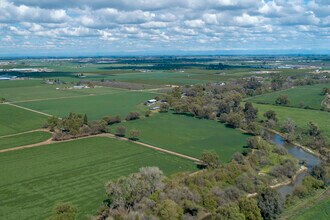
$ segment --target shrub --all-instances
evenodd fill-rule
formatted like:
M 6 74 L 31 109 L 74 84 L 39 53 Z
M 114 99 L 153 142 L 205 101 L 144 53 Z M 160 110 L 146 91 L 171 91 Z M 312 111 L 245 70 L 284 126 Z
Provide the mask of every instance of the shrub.
M 250 198 L 244 198 L 240 200 L 239 201 L 239 206 L 240 212 L 244 214 L 246 220 L 262 220 L 262 218 L 259 207 L 258 207 L 257 203 L 254 199 Z
M 288 154 L 288 150 L 284 147 L 279 145 L 280 146 L 276 146 L 275 150 L 274 148 L 274 153 L 281 155 L 287 155 Z
M 245 217 L 243 213 L 240 213 L 239 207 L 235 204 L 234 203 L 232 204 L 227 204 L 217 209 L 216 214 L 216 215 L 215 219 L 228 220 L 233 220 L 231 219 L 240 220 L 245 220 Z
M 212 168 L 216 168 L 220 166 L 220 162 L 219 157 L 217 154 L 218 153 L 212 152 L 204 152 L 201 157 L 201 161 L 207 166 L 205 167 Z
M 72 205 L 68 203 L 62 203 L 64 204 L 59 204 L 55 206 L 53 210 L 53 215 L 48 219 L 51 220 L 75 220 L 76 218 L 77 213 L 77 209 Z
M 108 125 L 116 124 L 114 123 L 120 123 L 121 121 L 120 115 L 119 117 L 118 115 L 114 117 L 108 116 L 102 117 L 104 118 L 101 120 L 105 121 Z
M 310 193 L 314 190 L 321 188 L 324 184 L 325 183 L 321 180 L 319 180 L 311 176 L 306 176 L 303 180 L 303 187 L 304 185 L 309 193 Z
M 265 117 L 269 120 L 271 120 L 278 121 L 276 112 L 272 110 L 270 110 L 264 113 L 264 117 Z
M 296 187 L 293 192 L 293 195 L 296 196 L 300 198 L 304 198 L 309 193 L 307 188 L 303 185 L 300 185 Z
M 290 103 L 289 99 L 287 95 L 281 95 L 276 99 L 275 104 L 280 105 L 288 105 Z
M 126 128 L 123 126 L 118 126 L 116 129 L 116 135 L 122 137 L 124 137 L 126 133 Z
M 145 117 L 149 117 L 151 115 L 151 111 L 149 110 L 148 109 L 145 113 Z
M 161 219 L 167 220 L 168 219 L 175 220 L 179 220 L 182 218 L 183 214 L 183 209 L 177 204 L 174 201 L 167 199 L 163 201 L 158 208 L 158 215 L 159 215 Z
M 282 212 L 283 208 L 283 201 L 281 195 L 276 191 L 272 189 L 268 188 L 267 188 L 262 192 L 260 193 L 257 199 L 258 207 L 260 208 L 262 217 L 266 220 L 269 220 L 276 219 L 278 215 Z
M 140 135 L 140 131 L 136 130 L 131 130 L 130 133 L 130 139 L 133 140 L 138 140 Z
M 161 103 L 160 106 L 160 112 L 168 112 L 169 108 L 169 104 L 167 103 Z
M 130 121 L 131 120 L 135 120 L 140 118 L 140 113 L 136 112 L 131 112 L 126 116 L 125 120 Z

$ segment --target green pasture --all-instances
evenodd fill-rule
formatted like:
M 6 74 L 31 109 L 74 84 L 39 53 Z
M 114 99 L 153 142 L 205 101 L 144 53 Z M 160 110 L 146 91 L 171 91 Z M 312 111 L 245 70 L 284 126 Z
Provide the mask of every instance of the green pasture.
M 48 99 L 65 98 L 90 95 L 105 94 L 110 94 L 120 92 L 124 91 L 123 90 L 112 88 L 107 87 L 103 87 L 83 89 L 73 89 L 71 84 L 65 85 L 53 85 L 39 84 L 34 86 L 24 87 L 20 87 L 0 88 L 1 97 L 5 98 L 11 102 L 17 102 L 33 100 L 44 99 Z
M 51 138 L 52 135 L 50 133 L 41 131 L 36 131 L 34 132 L 28 133 L 12 136 L 0 138 L 0 150 L 12 148 L 26 145 L 38 143 L 44 141 L 45 141 L 50 138 Z
M 34 86 L 38 86 L 41 85 L 42 80 L 33 79 L 35 80 L 8 80 L 0 81 L 0 91 L 3 89 L 10 88 L 15 88 L 13 89 L 28 87 Z M 3 96 L 1 91 L 0 94 L 0 96 Z
M 323 220 L 328 220 L 330 217 L 330 209 L 329 211 L 330 203 L 330 197 L 328 197 L 328 198 L 312 207 L 306 210 L 307 209 L 303 209 L 301 215 L 297 215 L 299 216 L 293 218 L 293 219 L 298 220 L 308 220 L 312 219 Z
M 289 105 L 288 106 L 296 107 L 300 107 L 301 103 L 304 107 L 315 109 L 321 109 L 321 103 L 325 96 L 321 94 L 322 88 L 326 87 L 330 87 L 330 84 L 317 84 L 319 85 L 315 85 L 301 86 L 297 87 L 283 91 L 280 91 L 262 95 L 249 99 L 249 101 L 262 104 L 275 104 L 275 100 L 281 95 L 287 95 L 290 101 Z
M 225 125 L 215 121 L 199 119 L 183 115 L 178 115 L 170 113 L 159 113 L 147 118 L 140 119 L 135 121 L 124 122 L 122 126 L 126 126 L 129 134 L 129 130 L 136 129 L 141 132 L 140 141 L 162 148 L 199 158 L 204 151 L 209 151 L 211 150 L 217 152 L 223 162 L 229 162 L 234 152 L 241 152 L 246 144 L 246 140 L 249 136 L 245 135 L 234 129 L 226 127 Z M 115 132 L 115 128 L 111 127 L 111 132 Z
M 177 72 L 157 71 L 152 71 L 154 72 L 140 73 L 142 72 L 134 73 L 127 73 L 112 75 L 108 76 L 107 79 L 110 79 L 118 81 L 130 82 L 148 84 L 158 85 L 175 84 L 193 84 L 209 82 L 208 78 L 202 79 L 194 79 L 193 76 L 197 74 L 195 74 L 183 72 Z
M 18 103 L 19 105 L 36 110 L 53 115 L 61 117 L 65 117 L 71 112 L 83 114 L 87 114 L 90 120 L 100 119 L 108 115 L 114 116 L 115 115 L 120 115 L 123 119 L 130 111 L 139 111 L 144 112 L 146 108 L 143 104 L 146 101 L 156 96 L 156 94 L 144 92 L 122 91 L 124 92 L 118 93 L 92 96 L 78 97 L 75 98 L 39 101 L 24 102 Z
M 330 197 L 328 197 L 328 198 L 312 207 L 308 209 L 304 209 L 300 210 L 302 211 L 298 216 L 291 218 L 294 220 L 309 220 L 313 219 L 322 220 L 328 220 L 330 217 Z
M 47 117 L 39 114 L 22 109 L 12 106 L 5 104 L 0 104 L 0 136 L 8 135 L 23 132 L 41 128 L 47 120 Z
M 294 108 L 292 107 L 287 107 L 270 105 L 258 104 L 253 104 L 258 108 L 259 112 L 259 114 L 258 112 L 260 118 L 264 119 L 263 115 L 266 111 L 271 110 L 275 111 L 279 120 L 279 123 L 283 123 L 287 118 L 292 118 L 297 125 L 297 126 L 301 128 L 306 129 L 308 128 L 308 123 L 311 121 L 315 122 L 319 127 L 323 133 L 325 135 L 329 137 L 330 139 L 330 113 L 328 112 L 314 110 Z
M 286 208 L 279 218 L 281 220 L 315 220 L 313 219 L 320 220 L 328 220 L 330 216 L 330 209 L 329 211 L 330 204 L 329 189 L 319 189 L 313 193 L 313 195 L 308 196 L 295 202 L 295 204 Z
M 174 156 L 166 154 L 140 146 L 130 142 L 116 140 L 104 137 L 90 138 L 55 144 L 22 150 L 14 151 L 0 154 L 0 193 L 1 197 L 0 204 L 0 219 L 37 219 L 46 219 L 51 213 L 52 208 L 56 203 L 63 202 L 71 202 L 79 208 L 79 219 L 87 219 L 87 216 L 95 214 L 105 198 L 105 191 L 104 186 L 107 181 L 136 172 L 140 167 L 149 166 L 157 166 L 164 171 L 166 175 L 178 172 L 195 170 L 196 168 L 193 162 Z

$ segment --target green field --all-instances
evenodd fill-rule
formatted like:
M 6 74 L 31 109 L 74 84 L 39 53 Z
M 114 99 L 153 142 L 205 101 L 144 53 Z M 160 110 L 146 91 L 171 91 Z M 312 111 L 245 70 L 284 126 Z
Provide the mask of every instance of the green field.
M 5 89 L 12 88 L 16 89 L 24 87 L 28 87 L 37 86 L 41 85 L 41 80 L 36 80 L 37 79 L 33 80 L 16 80 L 4 81 L 0 81 L 0 90 Z M 0 94 L 2 94 L 1 92 Z
M 139 120 L 123 123 L 129 130 L 136 129 L 141 132 L 140 141 L 147 143 L 166 149 L 199 158 L 204 151 L 213 150 L 217 152 L 223 162 L 228 162 L 235 152 L 240 152 L 246 144 L 246 140 L 248 136 L 241 133 L 237 130 L 230 128 L 228 128 L 224 125 L 215 121 L 199 119 L 183 115 L 178 115 L 170 113 L 158 113 L 148 118 L 144 118 Z M 113 127 L 112 129 L 113 133 L 115 130 Z
M 259 112 L 259 114 L 258 112 L 260 118 L 264 119 L 265 118 L 261 115 L 265 114 L 263 113 L 269 110 L 274 110 L 277 114 L 278 119 L 279 117 L 279 122 L 282 123 L 288 118 L 292 118 L 299 128 L 307 129 L 308 127 L 308 123 L 311 121 L 317 123 L 324 135 L 328 136 L 330 139 L 330 113 L 328 112 L 313 110 L 295 108 L 270 105 L 258 104 L 253 104 L 258 108 Z
M 33 100 L 44 99 L 68 98 L 72 97 L 73 98 L 79 96 L 93 95 L 102 94 L 111 94 L 126 91 L 124 90 L 111 88 L 107 87 L 103 87 L 84 89 L 70 89 L 73 85 L 69 84 L 65 85 L 53 85 L 41 84 L 41 81 L 30 80 L 26 80 L 22 81 L 18 80 L 16 81 L 8 81 L 5 87 L 0 87 L 0 96 L 6 99 L 11 102 L 17 102 Z M 61 89 L 55 89 L 59 87 Z M 0 81 L 0 85 L 2 84 Z
M 129 112 L 134 111 L 144 111 L 145 109 L 143 103 L 148 100 L 156 96 L 156 94 L 143 92 L 138 92 L 124 91 L 120 93 L 93 96 L 79 97 L 71 99 L 64 99 L 50 100 L 40 101 L 26 102 L 18 103 L 19 105 L 36 110 L 53 115 L 61 117 L 65 117 L 71 112 L 79 113 L 88 115 L 89 119 L 93 120 L 102 118 L 107 115 L 119 115 L 124 118 Z
M 107 79 L 110 79 L 118 81 L 131 82 L 139 83 L 156 85 L 175 84 L 175 85 L 180 84 L 178 85 L 185 84 L 194 84 L 207 82 L 211 81 L 206 78 L 208 77 L 204 77 L 201 79 L 196 79 L 192 78 L 192 76 L 197 75 L 203 76 L 200 74 L 195 74 L 184 72 L 178 72 L 156 71 L 152 71 L 154 72 L 140 73 L 141 72 L 135 73 L 127 73 L 112 75 L 107 77 Z
M 317 109 L 321 109 L 321 103 L 325 96 L 321 94 L 322 88 L 326 87 L 330 87 L 330 84 L 319 84 L 317 85 L 313 85 L 303 86 L 297 87 L 283 91 L 280 91 L 262 95 L 249 99 L 249 101 L 262 104 L 275 104 L 275 101 L 279 95 L 287 95 L 290 101 L 289 105 L 287 106 L 300 107 L 300 104 L 304 104 L 302 105 L 307 108 Z
M 84 216 L 95 213 L 105 197 L 104 185 L 108 181 L 130 173 L 138 171 L 139 168 L 145 166 L 158 166 L 167 174 L 183 171 L 191 171 L 195 169 L 193 162 L 136 145 L 133 143 L 107 138 L 95 137 L 69 142 L 55 144 L 22 150 L 9 152 L 0 154 L 0 193 L 1 197 L 0 204 L 0 219 L 44 219 L 49 215 L 54 204 L 58 202 L 71 202 L 79 208 L 79 219 L 85 219 Z
M 328 220 L 330 217 L 330 198 L 329 189 L 325 188 L 327 189 L 320 189 L 316 191 L 311 195 L 297 201 L 291 206 L 290 206 L 284 210 L 279 219 L 282 220 L 315 220 L 313 219 L 320 220 Z
M 51 138 L 52 135 L 50 133 L 41 131 L 36 131 L 34 132 L 23 134 L 7 137 L 0 138 L 0 150 L 5 149 L 13 148 L 16 147 L 21 146 L 38 143 L 46 140 L 50 138 Z
M 12 106 L 4 104 L 0 104 L 0 136 L 1 136 L 18 133 L 32 130 L 41 128 L 47 120 L 47 117 L 36 113 L 25 110 Z
M 330 219 L 330 198 L 327 198 L 327 199 L 323 201 L 308 209 L 304 209 L 300 211 L 303 211 L 297 216 L 291 219 L 294 220 L 309 220 L 313 219 L 322 220 L 326 220 Z

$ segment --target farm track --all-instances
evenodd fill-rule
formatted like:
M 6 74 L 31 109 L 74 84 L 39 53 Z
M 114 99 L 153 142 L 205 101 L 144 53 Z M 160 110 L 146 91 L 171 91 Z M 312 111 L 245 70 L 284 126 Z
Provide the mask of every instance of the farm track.
M 83 97 L 99 96 L 106 95 L 118 94 L 122 93 L 139 92 L 153 93 L 157 93 L 162 94 L 156 91 L 160 90 L 165 88 L 156 88 L 154 89 L 136 90 L 126 90 L 115 92 L 105 93 L 93 94 L 95 93 L 82 95 L 70 96 L 66 96 L 51 98 L 47 98 L 33 99 L 17 101 L 7 102 L 7 104 L 9 103 L 13 104 L 17 103 L 32 102 L 43 101 L 56 100 L 67 99 L 71 99 Z
M 96 94 L 88 94 L 84 95 L 70 96 L 57 97 L 55 98 L 48 98 L 36 99 L 24 100 L 18 101 L 8 102 L 13 104 L 16 103 L 22 103 L 27 102 L 42 101 L 54 100 L 63 99 L 67 99 L 76 98 L 83 97 L 96 96 Z M 110 93 L 108 94 L 112 94 L 114 93 Z M 104 94 L 99 94 L 102 95 Z
M 54 116 L 43 112 L 42 112 L 28 108 L 17 105 L 10 103 L 5 103 L 5 104 L 19 108 L 29 111 L 43 115 L 48 117 L 52 117 Z
M 19 150 L 47 145 L 49 145 L 59 143 L 69 142 L 77 140 L 90 138 L 93 137 L 106 137 L 115 139 L 125 141 L 131 142 L 139 145 L 145 147 L 158 151 L 169 154 L 173 155 L 190 160 L 194 161 L 195 162 L 201 162 L 199 159 L 186 155 L 171 151 L 161 148 L 138 141 L 131 141 L 130 139 L 122 137 L 118 137 L 112 134 L 106 133 L 102 134 L 100 134 L 96 135 L 83 137 L 72 139 L 61 141 L 53 141 L 52 138 L 49 139 L 45 141 L 39 143 L 22 146 L 6 149 L 0 150 L 0 153 L 2 153 Z
M 25 131 L 27 132 L 22 132 L 14 134 L 7 135 L 1 136 L 0 135 L 0 139 L 3 138 L 12 137 L 21 135 L 40 131 L 51 133 L 46 129 L 34 129 L 36 130 Z

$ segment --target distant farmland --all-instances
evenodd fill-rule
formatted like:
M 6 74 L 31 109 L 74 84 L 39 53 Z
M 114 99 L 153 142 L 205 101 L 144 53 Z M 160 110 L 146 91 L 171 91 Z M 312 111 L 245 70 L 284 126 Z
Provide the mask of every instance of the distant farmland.
M 120 92 L 122 92 L 122 90 L 111 88 L 106 87 L 102 88 L 78 89 L 69 89 L 73 86 L 71 84 L 67 85 L 53 85 L 41 84 L 40 80 L 38 85 L 34 85 L 18 87 L 0 88 L 0 92 L 1 96 L 12 102 L 16 102 L 32 100 L 45 99 L 68 98 L 73 97 L 90 95 L 105 94 L 110 94 Z M 10 83 L 16 84 L 22 81 L 10 81 Z

